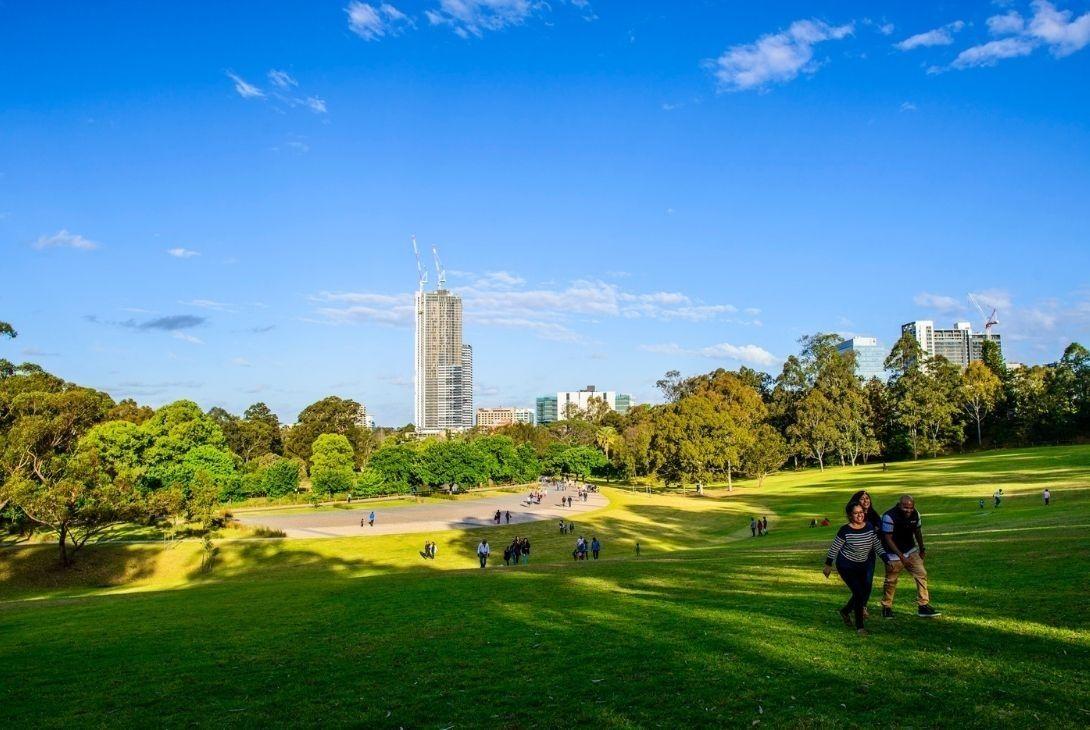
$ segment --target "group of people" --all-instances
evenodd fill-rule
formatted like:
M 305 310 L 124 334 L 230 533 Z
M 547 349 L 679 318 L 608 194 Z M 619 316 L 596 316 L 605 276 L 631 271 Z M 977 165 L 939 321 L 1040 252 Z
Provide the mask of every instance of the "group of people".
M 363 527 L 365 523 L 372 527 L 374 526 L 376 518 L 376 513 L 372 510 L 366 518 L 362 518 L 360 522 L 360 526 Z
M 528 564 L 530 553 L 530 542 L 528 538 L 515 537 L 510 545 L 505 548 L 503 553 L 505 565 L 509 565 Z
M 817 518 L 812 518 L 809 525 L 810 528 L 815 528 L 819 526 L 819 524 L 824 527 L 830 525 L 830 520 L 826 517 L 822 517 L 820 523 Z
M 529 492 L 524 503 L 528 506 L 533 505 L 540 505 L 543 499 L 547 494 L 547 490 L 540 491 L 536 490 Z
M 559 522 L 560 534 L 568 534 L 574 531 L 574 522 L 570 520 L 566 522 L 562 517 Z
M 766 515 L 761 518 L 751 517 L 751 522 L 750 526 L 752 537 L 768 535 L 768 519 Z
M 501 524 L 501 519 L 505 520 L 506 524 L 510 524 L 511 520 L 511 514 L 509 510 L 505 512 L 501 513 L 501 510 L 497 509 L 493 517 L 493 522 L 497 525 Z
M 823 572 L 827 579 L 835 568 L 851 592 L 848 603 L 838 611 L 845 624 L 854 627 L 859 635 L 866 635 L 865 620 L 869 617 L 867 605 L 871 595 L 876 558 L 881 558 L 885 565 L 885 576 L 881 604 L 883 618 L 893 619 L 892 605 L 900 574 L 906 571 L 914 578 L 917 589 L 917 616 L 930 619 L 941 614 L 930 605 L 922 530 L 922 519 L 911 495 L 902 495 L 896 505 L 880 516 L 874 508 L 869 494 L 863 489 L 852 496 L 845 509 L 848 522 L 839 529 L 827 553 Z
M 436 543 L 433 541 L 426 541 L 423 548 L 421 555 L 424 559 L 430 559 L 434 560 L 436 558 L 437 550 Z
M 595 560 L 599 559 L 601 545 L 596 536 L 589 542 L 581 535 L 577 540 L 572 554 L 573 560 L 586 560 L 589 552 Z M 637 544 L 637 556 L 638 554 L 638 542 Z

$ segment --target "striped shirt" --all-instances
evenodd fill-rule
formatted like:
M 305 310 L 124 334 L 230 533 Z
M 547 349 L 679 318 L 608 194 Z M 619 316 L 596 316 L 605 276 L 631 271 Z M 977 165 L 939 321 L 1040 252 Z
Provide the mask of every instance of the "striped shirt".
M 882 557 L 884 553 L 883 546 L 876 530 L 868 524 L 858 530 L 846 524 L 840 528 L 827 554 L 826 565 L 831 565 L 839 558 L 856 563 L 866 563 L 870 558 L 872 553 Z

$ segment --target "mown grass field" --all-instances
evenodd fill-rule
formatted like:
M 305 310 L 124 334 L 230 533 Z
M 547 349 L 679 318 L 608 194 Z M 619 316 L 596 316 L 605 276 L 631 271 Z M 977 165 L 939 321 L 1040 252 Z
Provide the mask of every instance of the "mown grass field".
M 921 462 L 789 473 L 699 497 L 606 490 L 612 505 L 581 519 L 576 530 L 605 544 L 601 562 L 572 563 L 572 536 L 560 536 L 552 522 L 518 527 L 534 544 L 530 567 L 477 569 L 473 549 L 483 534 L 498 548 L 516 532 L 515 526 L 426 535 L 220 542 L 212 572 L 201 572 L 198 544 L 100 546 L 81 554 L 75 571 L 60 572 L 48 547 L 0 551 L 0 705 L 6 725 L 348 725 L 422 727 L 941 726 L 1087 726 L 1090 720 L 1090 446 L 993 452 Z M 933 602 L 945 615 L 931 622 L 914 618 L 912 581 L 903 578 L 894 621 L 871 621 L 872 636 L 860 639 L 835 614 L 848 595 L 841 583 L 821 576 L 823 556 L 849 494 L 867 487 L 883 511 L 904 491 L 914 493 L 924 519 Z M 749 515 L 769 515 L 771 535 L 749 538 Z M 423 561 L 417 552 L 429 536 L 440 544 L 437 561 Z M 999 486 L 1007 495 L 1000 509 L 991 508 L 990 495 Z M 809 519 L 829 516 L 835 527 L 810 529 Z M 1039 494 L 1048 485 L 1054 504 L 1045 509 Z

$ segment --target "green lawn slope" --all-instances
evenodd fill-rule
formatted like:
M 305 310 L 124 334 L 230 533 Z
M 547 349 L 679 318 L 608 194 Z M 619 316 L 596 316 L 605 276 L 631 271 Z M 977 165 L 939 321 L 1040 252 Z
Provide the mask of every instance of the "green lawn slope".
M 53 552 L 40 547 L 0 550 L 0 706 L 7 725 L 298 725 L 409 727 L 952 726 L 1086 726 L 1090 721 L 1090 447 L 1007 450 L 927 461 L 781 474 L 756 485 L 709 489 L 703 497 L 606 489 L 611 505 L 581 518 L 576 531 L 605 543 L 602 561 L 576 564 L 569 557 L 574 536 L 560 536 L 553 522 L 518 527 L 535 545 L 530 567 L 477 569 L 472 549 L 483 534 L 498 548 L 516 532 L 515 526 L 421 535 L 302 540 L 220 541 L 211 573 L 202 571 L 198 543 L 99 546 L 82 553 L 73 572 L 52 568 Z M 882 511 L 910 491 L 923 514 L 933 602 L 945 615 L 929 622 L 912 616 L 912 581 L 902 580 L 895 621 L 871 621 L 872 636 L 860 639 L 835 614 L 848 595 L 837 579 L 824 580 L 819 570 L 834 527 L 810 529 L 809 519 L 826 515 L 839 525 L 845 499 L 858 488 L 869 488 Z M 771 535 L 749 537 L 749 515 L 769 515 Z M 417 552 L 428 537 L 439 542 L 439 560 L 423 561 Z M 1001 486 L 1007 499 L 995 510 L 989 496 Z M 1039 494 L 1048 485 L 1054 504 L 1045 509 Z

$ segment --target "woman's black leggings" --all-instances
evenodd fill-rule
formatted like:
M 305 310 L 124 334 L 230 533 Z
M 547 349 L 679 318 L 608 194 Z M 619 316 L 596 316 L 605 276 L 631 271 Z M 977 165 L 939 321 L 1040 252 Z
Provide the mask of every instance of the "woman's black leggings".
M 856 628 L 864 628 L 863 611 L 871 597 L 874 564 L 873 560 L 862 563 L 839 559 L 836 564 L 838 573 L 851 591 L 851 597 L 843 609 L 844 613 L 853 612 Z

